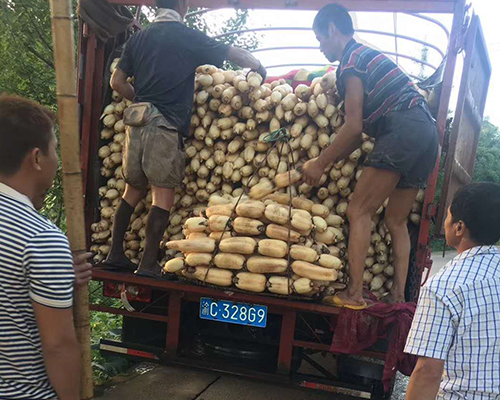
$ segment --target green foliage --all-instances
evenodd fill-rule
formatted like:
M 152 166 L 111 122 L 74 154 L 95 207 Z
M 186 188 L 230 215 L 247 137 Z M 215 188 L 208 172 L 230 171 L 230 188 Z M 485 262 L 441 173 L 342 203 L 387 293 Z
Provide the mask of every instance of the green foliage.
M 98 349 L 100 339 L 120 340 L 122 324 L 122 316 L 99 312 L 91 312 L 90 317 L 91 338 L 92 352 L 92 362 L 94 373 L 94 380 L 97 385 L 104 383 L 114 375 L 114 369 L 109 367 L 105 358 L 103 358 Z M 120 300 L 107 298 L 103 296 L 100 282 L 92 281 L 89 283 L 90 302 L 94 304 L 104 304 L 111 307 L 121 307 Z
M 498 127 L 494 125 L 486 118 L 483 123 L 482 129 L 480 133 L 475 166 L 472 177 L 474 182 L 479 182 L 483 181 L 500 183 L 500 131 Z M 436 189 L 435 204 L 439 204 L 441 196 L 442 186 L 444 182 L 444 175 L 445 159 L 443 155 L 441 159 L 440 170 Z M 434 226 L 432 226 L 430 234 L 432 247 L 433 251 L 442 251 L 444 244 L 444 239 L 440 238 L 434 236 Z
M 210 14 L 197 14 L 186 18 L 186 25 L 190 27 L 198 29 L 213 37 L 223 35 L 218 40 L 228 45 L 240 47 L 249 50 L 253 50 L 257 48 L 259 44 L 259 38 L 256 34 L 252 32 L 241 34 L 228 34 L 228 33 L 242 30 L 246 26 L 249 14 L 249 10 L 243 10 L 239 9 L 233 11 L 233 16 L 224 21 L 212 20 Z M 229 69 L 236 70 L 239 66 L 227 60 L 224 64 L 224 69 Z M 192 11 L 199 11 L 199 9 L 191 10 Z
M 51 23 L 50 18 L 49 2 L 45 0 L 0 0 L 0 23 L 3 27 L 0 31 L 0 60 L 2 60 L 2 67 L 0 73 L 0 91 L 6 92 L 26 97 L 37 101 L 55 110 L 56 106 L 55 72 L 52 51 Z
M 473 181 L 482 181 L 500 183 L 500 133 L 499 128 L 486 119 L 484 122 L 482 130 L 479 139 L 476 161 L 473 177 Z

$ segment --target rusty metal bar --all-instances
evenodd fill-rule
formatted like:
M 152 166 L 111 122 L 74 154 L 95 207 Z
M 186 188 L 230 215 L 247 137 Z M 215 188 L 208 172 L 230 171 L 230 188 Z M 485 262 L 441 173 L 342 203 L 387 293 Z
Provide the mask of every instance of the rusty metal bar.
M 411 1 L 389 0 L 336 0 L 337 3 L 342 5 L 351 11 L 376 12 L 398 12 L 421 13 L 453 13 L 456 0 L 419 0 Z M 190 6 L 194 8 L 230 8 L 253 9 L 274 9 L 297 10 L 318 10 L 325 5 L 331 3 L 331 0 L 190 0 Z M 155 6 L 155 0 L 108 0 L 112 4 L 119 4 L 136 6 L 140 5 Z
M 250 51 L 253 53 L 267 51 L 293 50 L 318 50 L 319 52 L 319 47 L 313 46 L 281 46 L 279 47 L 270 47 L 260 48 Z M 427 62 L 421 60 L 415 57 L 410 56 L 403 54 L 398 53 L 389 51 L 380 51 L 383 53 L 389 55 L 397 56 L 403 58 L 416 62 L 431 68 L 435 70 L 438 68 L 437 67 Z
M 158 321 L 164 322 L 168 322 L 169 320 L 168 316 L 164 316 L 152 314 L 136 312 L 130 312 L 126 310 L 112 307 L 104 306 L 96 304 L 90 304 L 88 308 L 92 311 L 102 312 L 132 317 L 142 319 Z
M 296 319 L 296 311 L 286 311 L 283 315 L 279 347 L 278 364 L 277 369 L 279 373 L 285 374 L 289 374 L 291 371 L 291 365 L 293 350 L 295 329 Z
M 439 168 L 442 148 L 448 115 L 450 101 L 458 52 L 457 54 L 459 39 L 462 33 L 465 14 L 466 12 L 465 6 L 466 0 L 458 0 L 455 11 L 449 43 L 447 61 L 444 72 L 440 102 L 437 118 L 437 126 L 440 138 L 440 145 L 437 162 L 434 169 L 428 180 L 428 187 L 425 193 L 423 210 L 427 210 L 429 206 L 433 204 L 439 175 Z M 429 254 L 428 246 L 430 241 L 429 237 L 431 226 L 431 219 L 423 213 L 420 224 L 416 258 L 416 265 L 419 270 L 420 274 L 422 274 L 426 265 Z
M 180 324 L 182 301 L 182 293 L 176 292 L 172 292 L 169 297 L 168 314 L 169 322 L 167 328 L 166 342 L 165 351 L 165 355 L 169 358 L 174 360 L 177 356 L 177 351 L 179 342 L 180 334 Z
M 410 37 L 405 35 L 401 35 L 388 32 L 373 30 L 357 29 L 355 33 L 363 33 L 394 37 L 414 42 L 430 48 L 436 51 L 444 58 L 445 54 L 440 48 L 433 44 L 422 40 Z M 294 31 L 312 31 L 312 28 L 302 27 L 262 27 L 260 28 L 254 28 L 237 30 L 228 32 L 218 35 L 214 36 L 215 39 L 217 39 L 233 35 L 254 32 L 277 31 L 283 31 L 287 30 Z
M 330 351 L 330 345 L 318 343 L 302 341 L 295 340 L 293 343 L 294 347 L 297 347 L 309 349 L 323 351 Z
M 444 24 L 437 20 L 433 18 L 423 15 L 416 13 L 405 13 L 405 14 L 424 20 L 428 21 L 440 27 L 445 33 L 449 41 L 450 35 L 450 33 L 448 29 Z
M 101 270 L 96 268 L 93 273 L 93 280 L 106 281 L 134 284 L 157 289 L 201 294 L 207 297 L 216 298 L 221 300 L 238 301 L 253 304 L 259 304 L 280 307 L 284 309 L 313 312 L 320 314 L 331 315 L 338 315 L 341 310 L 340 308 L 328 306 L 309 301 L 299 301 L 240 292 L 236 291 L 224 290 L 224 291 L 203 286 L 189 284 L 176 281 L 160 280 L 137 276 L 133 274 L 126 274 Z

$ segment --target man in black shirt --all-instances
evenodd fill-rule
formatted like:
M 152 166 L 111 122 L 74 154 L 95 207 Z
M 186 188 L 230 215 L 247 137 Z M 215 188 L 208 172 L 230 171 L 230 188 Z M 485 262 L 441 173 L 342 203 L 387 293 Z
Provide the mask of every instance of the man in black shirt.
M 152 204 L 146 226 L 146 242 L 142 260 L 135 274 L 157 278 L 160 274 L 157 256 L 159 243 L 168 224 L 169 210 L 173 204 L 175 188 L 180 185 L 184 177 L 185 160 L 183 138 L 187 136 L 193 103 L 195 71 L 198 66 L 206 64 L 221 66 L 224 60 L 229 60 L 244 68 L 249 68 L 258 72 L 265 78 L 266 72 L 259 61 L 248 51 L 220 43 L 201 32 L 186 27 L 182 21 L 188 9 L 187 0 L 155 0 L 159 10 L 153 25 L 134 35 L 127 43 L 119 63 L 111 79 L 112 88 L 134 103 L 124 112 L 124 121 L 127 126 L 127 134 L 123 154 L 123 174 L 127 184 L 123 197 L 114 217 L 113 232 L 111 251 L 105 263 L 126 270 L 135 270 L 136 266 L 124 255 L 123 244 L 124 236 L 135 207 L 144 197 L 149 183 L 152 190 Z M 126 79 L 133 76 L 134 87 Z

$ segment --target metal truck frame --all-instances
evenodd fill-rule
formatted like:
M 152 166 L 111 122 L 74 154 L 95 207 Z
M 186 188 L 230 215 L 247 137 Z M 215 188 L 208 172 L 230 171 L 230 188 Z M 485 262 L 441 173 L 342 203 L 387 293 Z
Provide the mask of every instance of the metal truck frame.
M 106 352 L 221 371 L 316 389 L 348 394 L 364 398 L 383 398 L 388 395 L 382 389 L 379 377 L 385 356 L 384 345 L 377 349 L 369 349 L 357 355 L 354 362 L 341 357 L 337 359 L 338 374 L 334 374 L 311 357 L 311 353 L 330 352 L 329 335 L 324 331 L 333 330 L 340 309 L 306 301 L 299 301 L 211 288 L 203 285 L 194 285 L 178 282 L 161 281 L 99 270 L 94 273 L 94 280 L 102 282 L 105 295 L 123 299 L 124 307 L 118 308 L 103 304 L 91 304 L 91 310 L 124 315 L 123 342 L 101 341 L 100 349 Z M 351 11 L 371 11 L 408 13 L 441 26 L 449 37 L 446 55 L 431 43 L 426 43 L 410 37 L 385 32 L 367 31 L 362 32 L 389 35 L 427 45 L 439 51 L 444 58 L 442 76 L 439 81 L 437 119 L 443 162 L 438 161 L 428 181 L 418 234 L 413 239 L 412 261 L 407 288 L 407 300 L 416 301 L 423 274 L 425 282 L 431 266 L 430 232 L 432 221 L 440 233 L 446 211 L 453 195 L 460 186 L 470 182 L 484 110 L 491 68 L 478 16 L 470 14 L 465 0 L 335 0 Z M 278 325 L 274 327 L 275 366 L 268 372 L 251 368 L 184 357 L 180 332 L 191 322 L 185 322 L 187 309 L 203 297 L 266 305 Z M 116 47 L 125 42 L 128 34 L 123 34 L 104 44 L 92 33 L 84 22 L 79 20 L 79 103 L 81 107 L 81 148 L 84 183 L 86 225 L 90 244 L 90 225 L 96 220 L 99 180 L 99 160 L 97 156 L 103 95 L 106 89 L 107 59 Z M 327 0 L 191 0 L 191 6 L 213 9 L 228 7 L 260 9 L 317 10 L 331 1 Z M 465 50 L 464 65 L 455 116 L 451 130 L 447 129 L 449 107 L 458 54 Z M 142 324 L 143 332 L 161 327 L 162 340 L 154 346 L 138 339 L 137 331 Z M 112 4 L 137 6 L 135 29 L 140 29 L 139 20 L 141 6 L 154 6 L 154 0 L 108 0 Z M 444 13 L 453 14 L 451 33 L 435 19 L 417 13 Z M 444 164 L 444 181 L 439 207 L 433 203 L 441 164 Z M 298 373 L 298 367 L 303 360 L 320 373 L 313 375 Z M 415 59 L 407 55 L 391 53 L 400 57 Z M 277 28 L 262 28 L 257 30 L 269 30 Z

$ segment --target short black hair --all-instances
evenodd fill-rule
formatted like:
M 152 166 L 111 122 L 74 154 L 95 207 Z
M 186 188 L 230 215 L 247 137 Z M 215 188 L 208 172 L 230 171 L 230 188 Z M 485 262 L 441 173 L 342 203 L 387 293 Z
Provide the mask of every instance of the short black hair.
M 177 9 L 179 5 L 179 0 L 156 0 L 156 6 L 160 8 L 173 9 Z
M 27 153 L 34 148 L 39 148 L 45 154 L 47 154 L 50 141 L 52 139 L 55 117 L 52 112 L 39 104 L 35 102 L 21 97 L 2 94 L 0 97 L 0 174 L 7 176 L 11 176 L 18 172 Z
M 454 196 L 450 209 L 453 223 L 463 221 L 469 230 L 472 239 L 480 245 L 496 245 L 500 239 L 500 184 L 485 182 L 480 182 L 467 185 L 459 189 Z
M 324 36 L 328 36 L 328 31 L 329 23 L 333 23 L 342 34 L 347 36 L 355 34 L 354 33 L 353 21 L 347 9 L 340 5 L 332 3 L 326 5 L 321 8 L 314 19 L 313 28 L 314 31 L 319 33 Z

